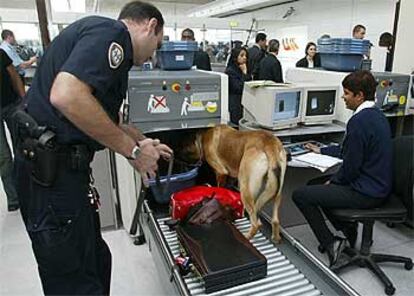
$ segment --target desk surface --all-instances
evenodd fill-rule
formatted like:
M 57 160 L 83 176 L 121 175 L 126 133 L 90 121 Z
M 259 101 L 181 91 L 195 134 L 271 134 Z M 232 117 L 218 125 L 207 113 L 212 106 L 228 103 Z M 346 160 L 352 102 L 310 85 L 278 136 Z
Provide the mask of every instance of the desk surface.
M 345 132 L 345 124 L 336 120 L 335 122 L 331 124 L 308 126 L 300 126 L 292 128 L 280 130 L 268 130 L 278 137 L 292 136 L 311 135 L 319 134 L 336 133 Z M 244 127 L 241 129 L 249 130 L 253 130 L 264 129 L 252 122 L 243 119 L 240 123 L 240 127 Z

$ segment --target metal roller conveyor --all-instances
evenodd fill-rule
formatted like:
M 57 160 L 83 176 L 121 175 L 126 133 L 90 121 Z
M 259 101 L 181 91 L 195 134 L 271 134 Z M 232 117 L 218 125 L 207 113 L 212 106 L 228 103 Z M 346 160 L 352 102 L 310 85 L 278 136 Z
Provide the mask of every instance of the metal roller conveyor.
M 276 247 L 259 231 L 251 242 L 267 259 L 268 274 L 265 278 L 209 294 L 204 294 L 204 282 L 193 272 L 183 278 L 191 295 L 205 295 L 216 296 L 227 295 L 231 296 L 256 295 L 260 296 L 271 295 L 281 295 L 285 296 L 296 295 L 323 295 L 288 259 L 280 250 Z M 175 231 L 171 231 L 168 226 L 163 223 L 170 218 L 163 218 L 157 220 L 164 237 L 171 252 L 174 257 L 179 256 L 180 252 L 180 246 Z M 245 218 L 234 221 L 236 226 L 243 233 L 247 231 L 250 226 L 249 220 Z

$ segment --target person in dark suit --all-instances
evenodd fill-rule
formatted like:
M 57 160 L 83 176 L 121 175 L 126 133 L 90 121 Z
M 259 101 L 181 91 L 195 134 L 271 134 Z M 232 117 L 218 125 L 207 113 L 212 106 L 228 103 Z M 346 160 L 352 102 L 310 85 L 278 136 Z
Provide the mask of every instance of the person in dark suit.
M 305 57 L 301 59 L 296 63 L 296 67 L 311 68 L 321 67 L 320 66 L 320 58 L 316 51 L 316 44 L 312 42 L 310 42 L 306 45 L 305 52 Z
M 379 44 L 380 47 L 385 47 L 387 50 L 386 58 L 385 71 L 389 71 L 390 72 L 392 71 L 393 61 L 393 42 L 394 44 L 393 36 L 392 34 L 388 32 L 385 32 L 380 35 Z
M 256 42 L 248 51 L 248 72 L 250 76 L 254 79 L 258 79 L 259 68 L 261 60 L 266 56 L 266 48 L 267 38 L 266 34 L 262 33 L 258 33 L 255 40 Z
M 248 74 L 247 67 L 247 63 L 248 53 L 247 49 L 242 47 L 243 48 L 235 48 L 232 50 L 230 58 L 227 66 L 225 72 L 228 76 L 229 80 L 229 105 L 230 119 L 233 124 L 238 125 L 239 120 L 242 118 L 243 108 L 241 104 L 241 99 L 245 80 L 246 81 L 252 80 Z
M 202 70 L 211 71 L 211 65 L 210 58 L 206 52 L 205 52 L 201 49 L 199 49 L 199 50 L 195 52 L 193 64 L 198 68 L 196 69 Z M 187 28 L 182 31 L 181 38 L 182 41 L 195 41 L 194 32 L 194 31 L 189 28 Z
M 271 80 L 278 83 L 283 83 L 283 77 L 281 64 L 277 57 L 279 50 L 280 43 L 277 39 L 273 39 L 269 41 L 268 50 L 268 55 L 260 62 L 258 80 Z

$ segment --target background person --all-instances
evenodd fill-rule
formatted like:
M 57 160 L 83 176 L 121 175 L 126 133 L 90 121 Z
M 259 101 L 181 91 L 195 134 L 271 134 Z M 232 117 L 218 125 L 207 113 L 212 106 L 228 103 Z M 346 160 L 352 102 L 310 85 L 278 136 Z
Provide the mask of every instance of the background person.
M 316 45 L 314 42 L 310 42 L 306 45 L 305 50 L 305 57 L 301 59 L 296 63 L 296 67 L 311 68 L 316 68 L 321 66 L 320 63 L 320 58 L 316 51 L 317 49 Z
M 262 59 L 266 56 L 267 39 L 267 35 L 264 33 L 259 33 L 256 35 L 255 42 L 256 42 L 252 47 L 248 49 L 248 72 L 249 76 L 253 79 L 258 79 L 260 63 Z
M 12 127 L 11 116 L 20 103 L 25 94 L 24 85 L 12 63 L 12 61 L 4 50 L 0 48 L 0 74 L 1 90 L 0 139 L 0 173 L 3 185 L 7 198 L 7 203 L 8 211 L 15 211 L 19 209 L 19 205 L 13 172 L 13 159 L 10 147 L 6 137 L 5 128 L 5 124 L 6 122 L 13 140 L 15 135 Z
M 260 63 L 258 79 L 261 80 L 271 80 L 278 83 L 283 83 L 283 78 L 282 67 L 280 62 L 277 57 L 279 50 L 280 43 L 277 39 L 273 39 L 269 41 L 268 50 L 268 54 Z
M 358 39 L 364 39 L 366 34 L 366 27 L 360 24 L 356 24 L 358 25 L 355 25 L 352 31 L 352 34 L 353 38 Z
M 241 99 L 243 91 L 244 86 L 244 82 L 251 80 L 250 76 L 248 74 L 247 69 L 247 65 L 248 53 L 246 48 L 239 48 L 237 47 L 232 50 L 229 61 L 227 67 L 225 71 L 229 78 L 229 105 L 230 119 L 233 124 L 238 126 L 239 122 L 243 115 L 243 108 L 241 103 Z
M 3 41 L 0 46 L 7 54 L 9 57 L 13 62 L 13 64 L 24 82 L 25 70 L 35 63 L 37 61 L 37 57 L 35 56 L 31 57 L 29 60 L 25 61 L 24 62 L 18 54 L 14 46 L 17 44 L 16 41 L 14 34 L 12 31 L 6 29 L 2 31 L 1 36 Z
M 194 65 L 198 68 L 196 69 L 202 70 L 211 71 L 211 64 L 209 55 L 200 48 L 195 52 L 194 57 L 193 65 Z M 189 28 L 187 28 L 182 31 L 181 37 L 181 41 L 195 41 L 195 38 L 194 31 Z

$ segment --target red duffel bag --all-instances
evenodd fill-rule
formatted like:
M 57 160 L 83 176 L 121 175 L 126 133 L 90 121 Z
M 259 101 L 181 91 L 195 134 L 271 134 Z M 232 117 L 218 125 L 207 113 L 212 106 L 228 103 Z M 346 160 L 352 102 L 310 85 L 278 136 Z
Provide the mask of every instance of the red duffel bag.
M 171 214 L 173 219 L 180 220 L 185 218 L 189 210 L 192 206 L 201 202 L 204 198 L 208 197 L 217 199 L 221 205 L 225 206 L 229 206 L 233 208 L 237 219 L 243 217 L 244 211 L 243 205 L 241 201 L 240 193 L 224 188 L 220 187 L 198 186 L 193 186 L 195 187 L 188 188 L 173 194 L 171 200 Z

